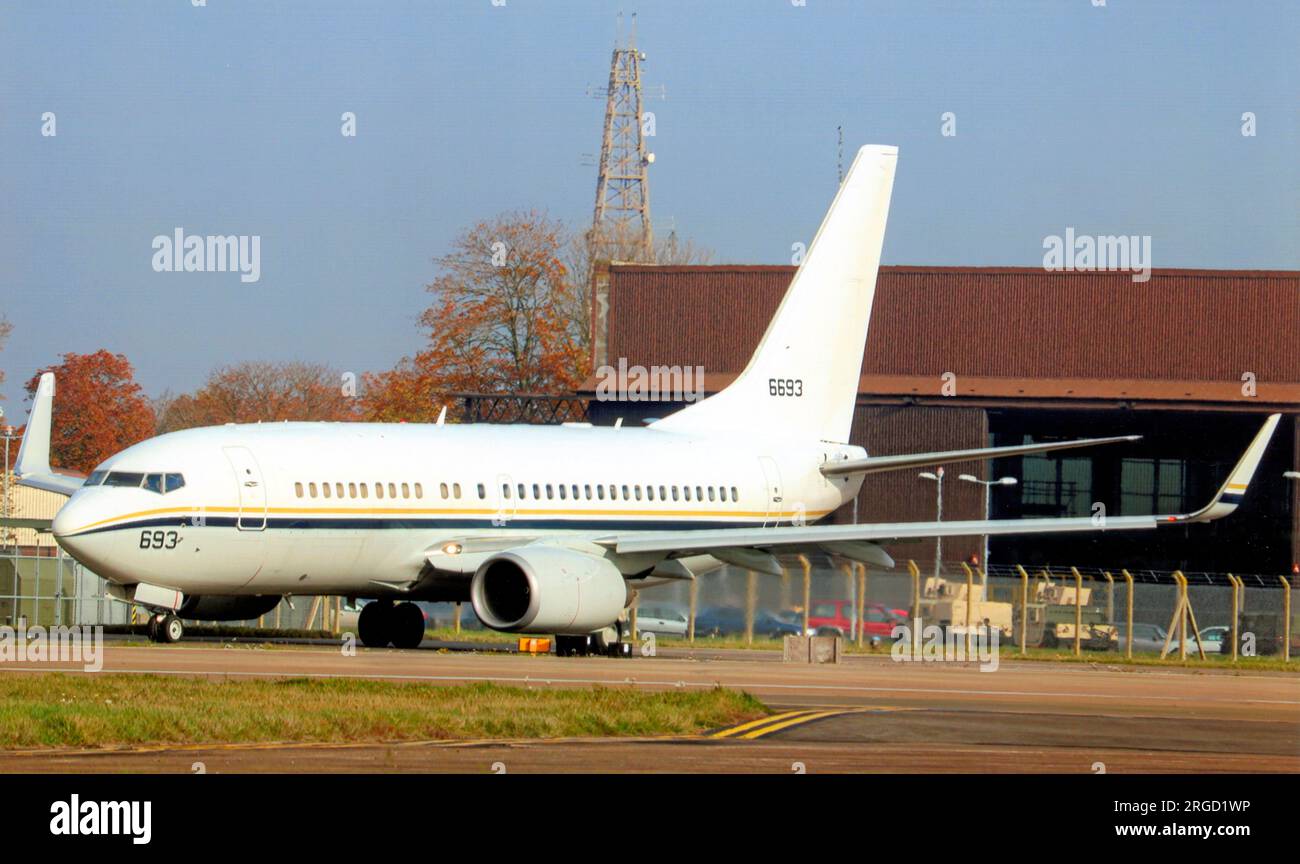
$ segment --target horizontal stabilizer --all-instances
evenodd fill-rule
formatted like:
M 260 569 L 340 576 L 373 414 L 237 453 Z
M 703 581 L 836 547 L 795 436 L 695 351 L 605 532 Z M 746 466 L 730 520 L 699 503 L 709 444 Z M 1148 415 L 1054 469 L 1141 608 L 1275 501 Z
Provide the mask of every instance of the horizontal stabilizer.
M 886 456 L 870 456 L 858 459 L 827 463 L 821 466 L 821 473 L 828 477 L 837 477 L 880 473 L 955 463 L 1086 447 L 1107 444 L 1140 440 L 1141 436 L 1131 435 L 1023 445 Z

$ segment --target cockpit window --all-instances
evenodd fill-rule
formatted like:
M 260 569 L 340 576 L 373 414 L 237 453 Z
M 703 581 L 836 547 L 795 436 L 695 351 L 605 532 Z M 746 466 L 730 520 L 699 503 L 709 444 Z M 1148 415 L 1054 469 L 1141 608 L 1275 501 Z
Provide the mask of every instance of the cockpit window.
M 149 473 L 145 477 L 143 488 L 158 494 L 162 494 L 162 485 L 163 475 L 158 473 Z
M 108 470 L 96 470 L 89 475 L 82 485 L 87 487 L 100 485 L 104 480 L 108 473 Z
M 185 485 L 185 481 L 183 475 L 179 473 L 166 473 L 165 480 L 164 492 L 170 492 L 181 488 Z
M 115 471 L 108 474 L 103 483 L 104 486 L 127 487 L 139 487 L 143 480 L 145 474 L 134 472 L 119 472 Z

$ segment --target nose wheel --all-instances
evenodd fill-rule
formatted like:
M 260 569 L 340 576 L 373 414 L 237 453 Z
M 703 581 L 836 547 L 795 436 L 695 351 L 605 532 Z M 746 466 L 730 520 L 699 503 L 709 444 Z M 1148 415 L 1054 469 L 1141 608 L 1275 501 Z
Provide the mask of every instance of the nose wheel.
M 162 644 L 170 644 L 180 641 L 184 633 L 184 625 L 180 618 L 173 613 L 156 613 L 150 616 L 148 627 L 149 638 L 154 642 Z

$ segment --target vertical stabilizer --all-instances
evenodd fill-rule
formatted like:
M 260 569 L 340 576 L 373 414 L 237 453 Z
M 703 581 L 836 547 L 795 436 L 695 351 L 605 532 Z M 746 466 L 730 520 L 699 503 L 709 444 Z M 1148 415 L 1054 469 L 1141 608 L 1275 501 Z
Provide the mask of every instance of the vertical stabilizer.
M 765 431 L 792 437 L 848 442 L 860 375 L 897 160 L 897 147 L 870 145 L 860 149 L 805 257 L 756 351 L 739 377 L 721 392 L 653 424 L 656 429 L 698 434 Z

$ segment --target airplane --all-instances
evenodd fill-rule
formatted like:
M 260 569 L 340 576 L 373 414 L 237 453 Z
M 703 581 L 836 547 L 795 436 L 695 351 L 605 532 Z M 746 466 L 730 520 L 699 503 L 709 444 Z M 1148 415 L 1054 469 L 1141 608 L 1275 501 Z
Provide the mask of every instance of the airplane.
M 636 589 L 699 576 L 724 563 L 779 575 L 778 554 L 824 553 L 885 568 L 894 564 L 881 543 L 927 537 L 1145 530 L 1222 519 L 1239 504 L 1280 419 L 1271 415 L 1212 500 L 1195 512 L 1171 515 L 818 525 L 857 495 L 866 474 L 1131 441 L 1127 436 L 879 457 L 848 443 L 896 167 L 897 147 L 870 145 L 859 150 L 764 336 L 740 376 L 716 394 L 639 428 L 569 423 L 557 426 L 319 422 L 236 424 L 172 432 L 136 444 L 103 461 L 84 481 L 52 471 L 49 460 L 54 381 L 48 372 L 39 382 L 15 471 L 21 483 L 70 495 L 52 522 L 53 535 L 68 554 L 107 580 L 110 595 L 148 610 L 152 638 L 171 643 L 183 636 L 182 620 L 245 620 L 269 612 L 287 595 L 332 595 L 373 599 L 361 610 L 357 634 L 365 646 L 417 647 L 424 636 L 424 618 L 414 600 L 470 602 L 480 621 L 497 631 L 555 635 L 557 653 L 630 655 L 625 613 Z

